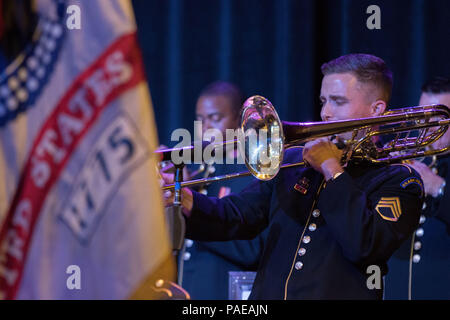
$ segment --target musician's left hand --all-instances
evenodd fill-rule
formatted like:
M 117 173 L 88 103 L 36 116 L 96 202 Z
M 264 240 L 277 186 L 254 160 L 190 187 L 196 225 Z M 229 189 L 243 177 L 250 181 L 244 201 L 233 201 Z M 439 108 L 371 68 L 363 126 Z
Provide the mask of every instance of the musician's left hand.
M 321 172 L 324 176 L 326 180 L 331 179 L 335 174 L 345 172 L 340 163 L 342 155 L 342 151 L 337 148 L 335 144 L 331 142 L 328 138 L 320 138 L 306 143 L 303 152 L 303 159 L 307 161 L 311 167 L 313 167 L 316 171 Z

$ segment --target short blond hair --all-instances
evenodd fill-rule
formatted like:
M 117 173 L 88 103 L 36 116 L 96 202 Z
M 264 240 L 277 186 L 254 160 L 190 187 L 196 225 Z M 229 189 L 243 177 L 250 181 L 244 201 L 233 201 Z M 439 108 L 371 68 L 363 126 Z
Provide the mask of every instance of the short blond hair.
M 384 100 L 387 103 L 391 98 L 393 82 L 393 76 L 391 71 L 386 64 L 381 58 L 368 54 L 350 54 L 341 56 L 322 65 L 321 70 L 324 76 L 332 74 L 343 73 L 353 73 L 359 82 L 372 84 L 380 90 L 381 95 L 380 99 Z

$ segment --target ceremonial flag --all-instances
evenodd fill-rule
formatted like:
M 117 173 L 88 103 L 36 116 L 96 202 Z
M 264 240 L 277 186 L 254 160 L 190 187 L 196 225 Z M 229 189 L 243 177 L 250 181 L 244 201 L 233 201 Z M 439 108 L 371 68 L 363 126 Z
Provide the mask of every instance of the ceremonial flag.
M 150 298 L 155 279 L 161 277 L 171 281 L 173 275 L 173 263 L 163 210 L 161 193 L 156 176 L 156 160 L 153 153 L 158 144 L 152 108 L 136 34 L 136 28 L 131 4 L 128 0 L 74 1 L 40 0 L 38 4 L 39 20 L 33 40 L 22 53 L 0 76 L 0 297 L 6 299 L 123 299 L 131 297 Z

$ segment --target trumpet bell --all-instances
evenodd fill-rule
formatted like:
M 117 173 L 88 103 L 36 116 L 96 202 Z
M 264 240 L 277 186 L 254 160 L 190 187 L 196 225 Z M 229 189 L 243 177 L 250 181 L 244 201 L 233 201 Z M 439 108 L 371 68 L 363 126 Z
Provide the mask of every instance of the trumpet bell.
M 239 149 L 244 158 L 245 163 L 250 172 L 257 178 L 265 181 L 270 180 L 276 176 L 283 160 L 284 139 L 282 123 L 275 109 L 269 100 L 261 96 L 257 95 L 249 98 L 245 101 L 241 115 L 241 133 L 245 143 L 239 143 Z

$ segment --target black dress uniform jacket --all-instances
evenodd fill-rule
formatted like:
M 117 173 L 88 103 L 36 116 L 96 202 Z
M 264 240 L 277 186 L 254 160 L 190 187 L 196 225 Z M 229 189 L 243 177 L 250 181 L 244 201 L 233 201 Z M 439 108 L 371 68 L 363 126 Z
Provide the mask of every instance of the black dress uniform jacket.
M 219 242 L 193 241 L 187 238 L 184 258 L 183 277 L 182 285 L 189 293 L 192 300 L 225 300 L 229 299 L 229 271 L 256 271 L 260 259 L 262 255 L 265 236 L 266 232 L 263 232 L 255 238 L 251 240 L 246 240 L 224 241 Z M 250 176 L 240 179 L 233 179 L 218 183 L 214 183 L 207 187 L 208 195 L 218 196 L 221 188 L 225 187 L 229 188 L 231 192 L 235 193 L 240 191 L 256 179 Z M 245 171 L 245 165 L 233 164 L 235 165 L 216 165 L 214 175 L 217 176 L 236 172 Z
M 382 289 L 367 289 L 367 267 L 376 264 L 384 275 L 386 271 L 386 262 L 392 254 L 411 233 L 417 227 L 422 203 L 422 191 L 420 176 L 406 165 L 374 165 L 366 163 L 350 163 L 336 180 L 325 183 L 322 175 L 311 168 L 296 168 L 284 169 L 272 180 L 267 182 L 257 181 L 239 193 L 220 199 L 207 197 L 194 192 L 194 202 L 191 215 L 187 220 L 187 237 L 192 239 L 209 240 L 251 239 L 268 226 L 268 235 L 250 298 L 257 299 L 382 299 Z M 293 149 L 285 155 L 285 162 L 292 163 L 301 159 Z M 408 178 L 420 182 L 407 184 Z

